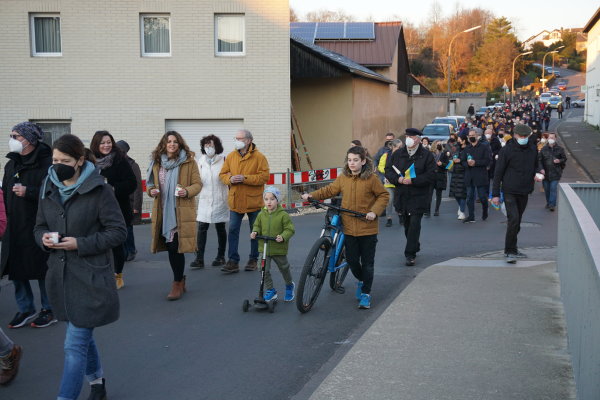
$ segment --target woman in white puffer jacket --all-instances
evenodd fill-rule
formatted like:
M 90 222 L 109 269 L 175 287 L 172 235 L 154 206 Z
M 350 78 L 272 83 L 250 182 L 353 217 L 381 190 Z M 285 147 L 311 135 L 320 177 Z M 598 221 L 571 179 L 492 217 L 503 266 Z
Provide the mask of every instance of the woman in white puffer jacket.
M 228 196 L 228 187 L 220 181 L 219 174 L 224 162 L 223 147 L 220 139 L 213 134 L 202 138 L 200 142 L 201 154 L 198 160 L 202 186 L 198 199 L 197 219 L 198 223 L 197 248 L 196 259 L 190 264 L 190 268 L 204 268 L 204 254 L 206 245 L 207 233 L 210 224 L 215 224 L 218 240 L 218 252 L 212 266 L 221 266 L 225 264 L 225 254 L 227 239 L 225 224 L 229 219 Z

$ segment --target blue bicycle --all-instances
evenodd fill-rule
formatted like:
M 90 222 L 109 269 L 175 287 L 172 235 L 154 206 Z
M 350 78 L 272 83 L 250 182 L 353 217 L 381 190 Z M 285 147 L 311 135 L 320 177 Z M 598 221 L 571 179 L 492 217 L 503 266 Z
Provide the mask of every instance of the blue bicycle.
M 316 208 L 328 208 L 325 218 L 325 222 L 319 238 L 312 247 L 307 257 L 300 277 L 297 291 L 296 302 L 297 309 L 302 313 L 310 311 L 318 296 L 328 271 L 331 273 L 329 282 L 331 289 L 339 293 L 344 293 L 345 289 L 342 285 L 348 273 L 349 266 L 345 258 L 345 241 L 340 214 L 343 212 L 351 214 L 356 217 L 365 217 L 367 214 L 345 209 L 339 206 L 340 198 L 334 198 L 331 204 L 323 203 L 313 200 L 309 202 Z

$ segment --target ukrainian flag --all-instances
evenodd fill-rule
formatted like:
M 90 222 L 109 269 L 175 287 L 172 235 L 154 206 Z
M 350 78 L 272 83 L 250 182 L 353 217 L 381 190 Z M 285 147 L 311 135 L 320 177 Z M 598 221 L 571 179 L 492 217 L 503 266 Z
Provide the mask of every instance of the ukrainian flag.
M 452 160 L 450 160 L 446 166 L 445 169 L 448 170 L 452 169 L 454 164 L 454 161 Z
M 412 179 L 416 178 L 416 173 L 414 163 L 405 171 L 405 177 L 410 177 L 408 178 Z

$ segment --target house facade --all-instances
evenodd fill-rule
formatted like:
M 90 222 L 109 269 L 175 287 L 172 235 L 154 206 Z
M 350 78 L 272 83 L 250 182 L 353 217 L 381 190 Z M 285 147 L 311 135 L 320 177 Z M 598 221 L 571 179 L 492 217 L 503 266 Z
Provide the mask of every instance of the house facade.
M 7 133 L 15 123 L 27 120 L 40 123 L 47 133 L 46 141 L 50 143 L 64 133 L 76 133 L 87 145 L 96 130 L 109 130 L 117 140 L 126 140 L 131 146 L 130 154 L 145 171 L 151 152 L 166 131 L 175 129 L 182 134 L 193 151 L 199 152 L 199 140 L 204 135 L 215 134 L 221 137 L 226 152 L 231 151 L 236 130 L 244 128 L 252 132 L 257 146 L 267 156 L 272 171 L 285 171 L 290 165 L 290 78 L 289 3 L 281 0 L 198 0 L 191 2 L 172 0 L 108 0 L 101 2 L 85 2 L 74 0 L 4 0 L 0 6 L 0 55 L 0 128 Z M 0 151 L 8 151 L 7 143 L 1 142 Z
M 584 32 L 582 32 L 582 28 L 564 28 L 551 30 L 552 31 L 544 30 L 537 34 L 530 37 L 523 42 L 523 48 L 530 51 L 534 43 L 539 42 L 543 43 L 546 48 L 562 40 L 562 36 L 563 32 L 576 33 L 576 51 L 579 52 L 586 50 L 586 36 Z
M 600 7 L 584 27 L 583 32 L 587 33 L 588 42 L 587 47 L 586 79 L 585 90 L 582 90 L 585 97 L 584 121 L 595 126 L 600 126 Z

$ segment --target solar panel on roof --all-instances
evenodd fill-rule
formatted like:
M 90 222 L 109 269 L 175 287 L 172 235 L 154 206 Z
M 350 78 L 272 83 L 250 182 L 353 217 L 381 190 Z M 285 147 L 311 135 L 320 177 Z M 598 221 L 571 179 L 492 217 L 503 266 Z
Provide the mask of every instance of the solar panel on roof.
M 374 23 L 370 22 L 347 22 L 346 25 L 345 35 L 344 38 L 350 40 L 354 39 L 361 40 L 375 40 Z
M 330 23 L 318 23 L 315 39 L 343 39 L 344 37 L 345 24 L 342 22 L 332 22 Z
M 290 36 L 294 37 L 298 37 L 302 39 L 314 44 L 316 27 L 317 23 L 311 22 L 306 23 L 298 22 L 292 22 L 290 25 Z

